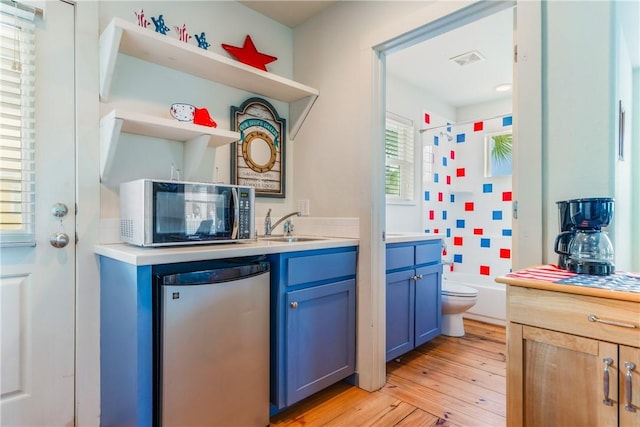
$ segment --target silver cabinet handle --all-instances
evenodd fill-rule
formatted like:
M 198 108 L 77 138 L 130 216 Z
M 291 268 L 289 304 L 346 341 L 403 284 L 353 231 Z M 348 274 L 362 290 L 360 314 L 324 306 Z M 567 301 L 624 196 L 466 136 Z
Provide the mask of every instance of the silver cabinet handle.
M 636 412 L 636 408 L 632 405 L 632 372 L 635 368 L 635 363 L 627 361 L 623 364 L 627 370 L 625 375 L 625 379 L 626 399 L 625 410 L 629 412 Z
M 610 358 L 604 358 L 603 361 L 605 365 L 603 377 L 603 391 L 604 395 L 603 404 L 609 406 L 613 406 L 613 401 L 609 397 L 609 367 L 613 364 L 613 360 Z
M 417 274 L 419 275 L 415 275 L 411 277 L 411 280 L 415 281 L 420 280 L 424 277 L 423 276 L 422 274 Z
M 295 302 L 291 302 L 290 305 L 290 307 L 293 309 L 297 309 L 298 305 L 298 303 L 294 301 Z
M 616 321 L 612 320 L 602 319 L 598 318 L 595 314 L 589 314 L 587 317 L 588 321 L 593 322 L 597 322 L 605 324 L 614 326 L 618 326 L 628 328 L 640 328 L 640 326 L 634 324 Z

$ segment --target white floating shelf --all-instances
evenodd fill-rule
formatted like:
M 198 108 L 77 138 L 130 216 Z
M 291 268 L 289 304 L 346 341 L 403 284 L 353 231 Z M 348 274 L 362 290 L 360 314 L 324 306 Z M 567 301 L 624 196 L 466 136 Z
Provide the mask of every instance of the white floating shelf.
M 294 138 L 319 94 L 318 90 L 239 62 L 235 60 L 207 50 L 180 41 L 170 36 L 157 33 L 151 29 L 145 28 L 119 18 L 114 18 L 104 30 L 100 37 L 100 54 L 101 58 L 100 79 L 100 97 L 105 102 L 108 98 L 118 52 L 209 80 L 266 97 L 290 103 L 289 119 L 290 123 L 289 136 Z
M 120 132 L 184 142 L 184 165 L 185 179 L 189 179 L 203 158 L 204 151 L 208 147 L 218 147 L 232 143 L 240 139 L 240 134 L 236 132 L 189 123 L 125 110 L 113 110 L 105 116 L 100 121 L 100 164 L 101 180 L 107 181 L 113 165 L 114 158 L 119 146 Z

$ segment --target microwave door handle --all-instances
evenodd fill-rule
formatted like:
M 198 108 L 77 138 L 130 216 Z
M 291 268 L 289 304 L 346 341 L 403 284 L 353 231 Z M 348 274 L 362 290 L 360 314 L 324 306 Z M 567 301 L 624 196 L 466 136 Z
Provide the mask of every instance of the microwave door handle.
M 237 190 L 236 188 L 232 188 L 232 194 L 233 204 L 234 216 L 233 229 L 232 227 L 231 239 L 236 239 L 238 235 L 239 219 L 239 206 Z

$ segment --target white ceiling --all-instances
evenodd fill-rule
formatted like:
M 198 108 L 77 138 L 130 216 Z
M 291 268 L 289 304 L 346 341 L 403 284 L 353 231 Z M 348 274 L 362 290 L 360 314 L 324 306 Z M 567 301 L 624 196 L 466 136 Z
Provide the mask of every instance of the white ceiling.
M 512 82 L 513 66 L 513 9 L 508 9 L 482 19 L 387 56 L 386 68 L 388 73 L 393 74 L 427 91 L 436 97 L 454 107 L 460 107 L 507 97 L 511 97 L 511 92 L 495 92 L 495 86 Z M 478 51 L 485 59 L 462 67 L 449 59 L 472 51 Z
M 463 106 L 511 96 L 511 92 L 497 93 L 494 89 L 497 84 L 512 83 L 512 45 L 513 31 L 512 10 L 507 10 L 387 56 L 387 72 L 393 74 L 428 91 L 453 107 Z M 293 28 L 330 6 L 337 1 L 238 1 L 244 5 L 287 26 Z M 476 49 L 487 59 L 483 61 L 463 67 L 449 61 L 451 57 L 468 52 Z
M 320 12 L 337 1 L 330 0 L 312 1 L 314 0 L 294 1 L 263 1 L 259 0 L 255 1 L 250 1 L 238 0 L 238 2 L 278 22 L 291 28 L 294 28 L 304 22 L 312 16 Z

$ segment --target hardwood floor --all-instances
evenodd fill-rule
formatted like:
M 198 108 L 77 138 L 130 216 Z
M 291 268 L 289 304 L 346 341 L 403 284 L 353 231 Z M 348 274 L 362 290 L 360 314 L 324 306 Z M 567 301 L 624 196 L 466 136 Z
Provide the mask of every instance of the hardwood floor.
M 505 328 L 465 319 L 466 336 L 458 338 L 441 336 L 394 361 L 387 363 L 387 383 L 381 390 L 370 393 L 343 382 L 337 384 L 272 417 L 270 426 L 375 426 L 379 427 L 402 426 L 416 427 L 421 426 L 505 426 L 506 406 L 505 390 L 506 359 Z

